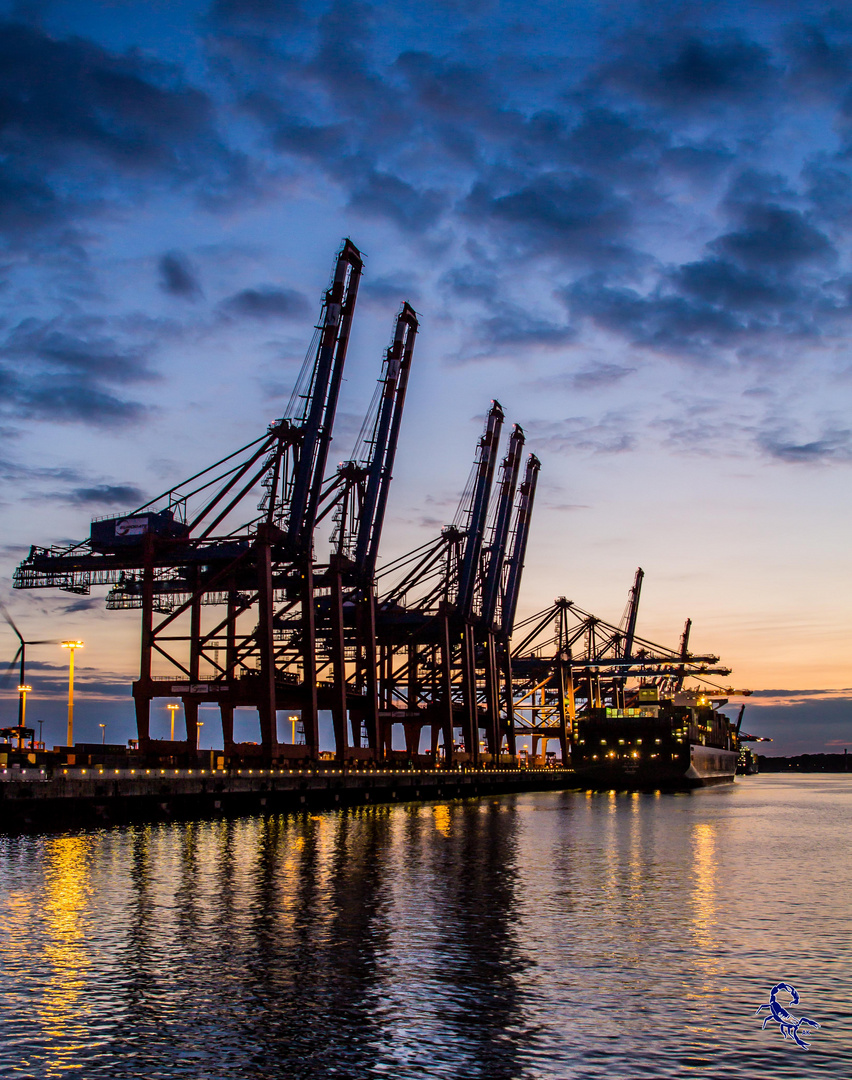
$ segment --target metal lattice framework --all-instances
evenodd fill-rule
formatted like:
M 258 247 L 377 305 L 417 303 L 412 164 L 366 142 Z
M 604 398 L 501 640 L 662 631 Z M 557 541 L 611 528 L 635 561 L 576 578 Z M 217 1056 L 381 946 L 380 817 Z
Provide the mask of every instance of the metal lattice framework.
M 431 728 L 433 756 L 442 738 L 444 758 L 481 765 L 497 762 L 503 753 L 515 757 L 510 708 L 512 679 L 509 649 L 540 463 L 533 454 L 528 457 L 523 482 L 518 486 L 525 434 L 518 425 L 512 429 L 495 488 L 494 481 L 504 414 L 499 402 L 493 401 L 487 416 L 470 478 L 453 522 L 434 539 L 384 567 L 379 577 L 378 631 L 380 648 L 380 697 L 386 713 L 403 720 L 409 753 L 416 751 L 424 725 Z
M 516 737 L 532 735 L 534 748 L 539 739 L 558 738 L 566 761 L 578 715 L 602 706 L 625 708 L 637 694 L 638 687 L 627 690 L 628 678 L 655 686 L 662 695 L 671 695 L 680 690 L 685 678 L 703 679 L 709 675 L 729 675 L 730 669 L 718 665 L 719 657 L 712 654 L 695 654 L 688 651 L 689 619 L 679 649 L 672 650 L 636 635 L 636 626 L 643 571 L 638 568 L 623 621 L 619 626 L 589 613 L 562 596 L 552 606 L 526 618 L 516 629 L 523 634 L 513 647 L 514 700 L 512 705 Z
M 374 396 L 351 458 L 327 473 L 329 451 L 362 266 L 359 250 L 347 239 L 338 254 L 313 339 L 284 415 L 256 439 L 127 514 L 93 521 L 88 539 L 66 547 L 34 547 L 15 573 L 15 588 L 55 588 L 81 594 L 106 586 L 108 610 L 139 609 L 141 620 L 140 675 L 133 685 L 140 748 L 153 759 L 192 759 L 197 743 L 199 705 L 218 707 L 226 756 L 232 760 L 319 757 L 319 710 L 332 714 L 337 759 L 393 759 L 392 729 L 403 726 L 407 757 L 417 757 L 425 728 L 431 735 L 431 759 L 487 765 L 514 759 L 517 734 L 559 738 L 567 762 L 573 718 L 594 703 L 626 700 L 628 678 L 642 677 L 678 690 L 687 675 L 723 672 L 715 657 L 688 653 L 688 626 L 679 651 L 666 650 L 635 634 L 642 571 L 637 574 L 622 627 L 604 622 L 563 599 L 519 624 L 521 641 L 510 648 L 541 462 L 531 453 L 522 467 L 525 433 L 515 424 L 497 468 L 504 409 L 492 401 L 456 518 L 438 537 L 376 570 L 418 327 L 417 315 L 407 302 L 399 310 Z M 152 702 L 177 696 L 183 701 L 187 738 L 178 742 L 150 738 Z M 257 710 L 260 742 L 234 742 L 234 714 L 237 707 Z M 278 743 L 277 712 L 298 712 L 305 742 L 299 746 Z M 332 528 L 327 561 L 317 562 L 313 540 L 318 527 Z

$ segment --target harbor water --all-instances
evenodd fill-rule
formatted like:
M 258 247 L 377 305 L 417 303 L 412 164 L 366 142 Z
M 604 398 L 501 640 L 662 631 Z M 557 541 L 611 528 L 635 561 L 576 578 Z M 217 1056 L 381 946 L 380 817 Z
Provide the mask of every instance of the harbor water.
M 2 926 L 0 1077 L 222 1080 L 288 1078 L 526 1078 L 761 1077 L 852 1077 L 852 776 L 765 775 L 690 794 L 544 793 L 322 812 L 0 838 Z M 782 992 L 778 1001 L 822 1026 L 799 1029 L 810 1050 L 803 1050 L 755 1012 L 780 981 L 798 989 L 799 1005 Z

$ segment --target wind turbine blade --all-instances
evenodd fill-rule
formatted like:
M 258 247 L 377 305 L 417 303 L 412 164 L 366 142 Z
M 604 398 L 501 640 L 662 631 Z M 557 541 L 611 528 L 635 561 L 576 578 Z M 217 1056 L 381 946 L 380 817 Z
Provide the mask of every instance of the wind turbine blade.
M 0 601 L 0 613 L 12 629 L 22 643 L 24 639 L 5 606 Z
M 27 641 L 25 644 L 29 646 L 52 645 L 56 645 L 61 644 L 57 638 L 49 640 Z
M 19 658 L 23 650 L 23 645 L 18 650 L 4 673 L 0 679 L 0 686 L 4 689 L 11 685 L 11 680 Z

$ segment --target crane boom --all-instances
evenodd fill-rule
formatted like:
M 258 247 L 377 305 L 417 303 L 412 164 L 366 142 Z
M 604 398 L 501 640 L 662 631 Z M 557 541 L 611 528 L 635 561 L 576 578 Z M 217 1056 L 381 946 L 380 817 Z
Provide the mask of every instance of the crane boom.
M 632 654 L 637 622 L 639 601 L 644 574 L 643 568 L 639 567 L 636 572 L 628 603 L 628 610 L 626 624 L 626 631 L 623 656 L 628 660 L 632 659 Z
M 471 611 L 484 533 L 487 509 L 495 468 L 497 451 L 504 414 L 499 402 L 493 400 L 487 418 L 484 432 L 479 442 L 476 478 L 472 494 L 465 545 L 459 575 L 456 603 L 458 614 L 467 619 Z
M 397 319 L 393 342 L 387 354 L 387 367 L 381 401 L 372 440 L 372 456 L 369 468 L 366 490 L 360 517 L 355 552 L 355 562 L 368 580 L 374 574 L 389 491 L 418 324 L 416 313 L 406 301 Z
M 508 571 L 502 608 L 502 633 L 508 639 L 512 635 L 528 539 L 537 482 L 541 465 L 539 460 L 534 454 L 530 454 L 527 461 L 524 478 L 519 489 L 515 518 L 514 530 L 510 557 L 507 561 Z
M 684 627 L 680 643 L 680 656 L 684 665 L 689 657 L 688 647 L 692 622 L 691 618 L 687 618 Z M 675 682 L 675 692 L 681 691 L 685 676 L 685 667 L 683 665 Z
M 288 532 L 291 543 L 295 549 L 310 547 L 328 452 L 360 275 L 363 263 L 359 250 L 347 238 L 337 259 L 332 285 L 325 295 L 321 330 L 308 398 L 305 419 L 301 426 L 299 459 L 293 482 Z
M 484 625 L 490 628 L 494 620 L 499 596 L 511 520 L 511 514 L 519 476 L 522 451 L 525 439 L 523 429 L 516 423 L 510 436 L 507 452 L 501 465 L 498 492 L 497 510 L 489 544 L 489 560 L 483 588 L 481 617 Z

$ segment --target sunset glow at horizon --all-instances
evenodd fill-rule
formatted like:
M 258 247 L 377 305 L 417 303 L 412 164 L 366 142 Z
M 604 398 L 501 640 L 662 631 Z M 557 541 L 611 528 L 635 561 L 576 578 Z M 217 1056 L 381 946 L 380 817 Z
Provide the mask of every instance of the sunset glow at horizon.
M 36 5 L 3 4 L 0 224 L 4 248 L 0 348 L 3 601 L 26 639 L 85 639 L 76 667 L 75 733 L 94 743 L 105 720 L 116 742 L 135 737 L 130 681 L 138 675 L 139 612 L 104 610 L 104 589 L 84 598 L 54 590 L 12 591 L 11 574 L 30 549 L 86 539 L 91 518 L 125 513 L 256 437 L 284 411 L 313 332 L 335 253 L 346 236 L 366 255 L 329 465 L 350 456 L 402 301 L 411 302 L 420 321 L 379 566 L 433 537 L 453 519 L 492 398 L 507 414 L 500 454 L 515 422 L 542 466 L 517 619 L 565 597 L 610 622 L 620 622 L 636 567 L 644 568 L 639 635 L 676 648 L 686 617 L 693 619 L 691 650 L 717 653 L 733 673 L 712 683 L 749 690 L 743 728 L 773 738 L 769 754 L 842 752 L 852 741 L 852 675 L 849 668 L 852 427 L 852 25 L 826 3 L 474 3 L 299 3 L 295 0 L 193 0 L 165 5 L 58 0 Z M 63 742 L 67 658 L 51 645 L 27 648 L 28 718 L 43 719 L 47 744 Z M 19 698 L 14 686 L 2 692 L 0 709 L 11 723 Z M 19 645 L 4 623 L 0 656 L 5 667 Z M 162 738 L 170 720 L 163 705 L 151 733 Z M 201 745 L 217 738 L 211 713 Z

